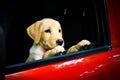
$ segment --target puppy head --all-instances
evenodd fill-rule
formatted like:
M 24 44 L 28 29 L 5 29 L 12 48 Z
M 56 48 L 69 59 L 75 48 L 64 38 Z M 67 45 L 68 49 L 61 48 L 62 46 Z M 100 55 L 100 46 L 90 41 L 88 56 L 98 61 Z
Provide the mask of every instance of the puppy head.
M 40 44 L 43 48 L 47 49 L 51 49 L 59 45 L 60 46 L 64 46 L 64 41 L 62 37 L 62 31 L 61 26 L 59 22 L 53 19 L 48 18 L 44 18 L 46 19 L 43 19 L 39 21 L 36 22 L 27 28 L 27 32 L 29 36 L 33 39 L 36 44 Z

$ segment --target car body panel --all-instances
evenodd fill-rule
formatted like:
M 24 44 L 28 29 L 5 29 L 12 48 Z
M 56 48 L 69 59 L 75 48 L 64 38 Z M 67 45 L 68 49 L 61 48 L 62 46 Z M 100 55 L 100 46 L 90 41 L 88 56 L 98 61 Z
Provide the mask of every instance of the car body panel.
M 38 67 L 31 69 L 26 70 L 11 74 L 6 75 L 6 80 L 50 80 L 57 80 L 55 79 L 62 80 L 94 80 L 92 79 L 97 80 L 115 80 L 120 79 L 119 75 L 120 73 L 118 70 L 119 70 L 120 66 L 120 48 L 109 51 L 100 53 L 89 56 L 84 57 L 71 60 L 67 61 L 61 62 L 56 63 L 44 66 Z

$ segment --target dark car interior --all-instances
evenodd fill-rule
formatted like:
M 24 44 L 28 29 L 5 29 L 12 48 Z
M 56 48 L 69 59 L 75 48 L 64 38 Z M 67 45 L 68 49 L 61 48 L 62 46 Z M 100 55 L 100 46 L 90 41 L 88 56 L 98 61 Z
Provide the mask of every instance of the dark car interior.
M 29 2 L 24 0 L 10 0 L 5 8 L 7 8 L 7 10 L 2 11 L 1 9 L 0 14 L 0 18 L 1 16 L 0 23 L 0 27 L 1 25 L 5 33 L 5 39 L 6 46 L 5 44 L 6 54 L 6 66 L 7 66 L 20 63 L 24 63 L 29 54 L 29 49 L 31 46 L 33 42 L 31 38 L 30 39 L 26 32 L 26 28 L 38 20 L 45 18 L 51 18 L 55 19 L 59 21 L 62 27 L 63 33 L 63 37 L 65 41 L 65 48 L 66 50 L 71 46 L 75 44 L 83 39 L 87 39 L 94 43 L 94 48 L 100 47 L 106 45 L 110 45 L 109 36 L 109 30 L 107 26 L 108 26 L 106 19 L 105 8 L 104 9 L 105 5 L 104 0 L 100 1 L 101 0 L 95 1 L 97 0 L 84 0 L 80 1 L 78 0 L 74 1 L 70 0 L 69 2 L 64 0 L 29 0 Z
M 4 79 L 4 73 L 5 59 L 5 40 L 3 28 L 0 26 L 0 78 L 1 80 Z

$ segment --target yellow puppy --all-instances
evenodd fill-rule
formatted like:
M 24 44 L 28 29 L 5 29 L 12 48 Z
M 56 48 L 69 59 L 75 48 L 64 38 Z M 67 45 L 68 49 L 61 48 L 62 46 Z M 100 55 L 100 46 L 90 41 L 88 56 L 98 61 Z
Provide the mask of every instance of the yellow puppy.
M 34 42 L 31 48 L 30 47 L 29 55 L 26 61 L 27 62 L 35 60 L 40 60 L 38 59 L 46 58 L 56 53 L 65 51 L 64 46 L 63 48 L 64 44 L 64 41 L 62 37 L 62 31 L 61 26 L 59 22 L 53 19 L 48 18 L 44 18 L 46 19 L 43 19 L 39 21 L 36 22 L 27 28 L 27 32 L 30 37 L 31 38 L 35 41 Z
M 27 32 L 30 37 L 31 38 L 35 41 L 34 42 L 31 48 L 30 47 L 29 55 L 26 61 L 27 62 L 35 60 L 39 60 L 45 58 L 46 58 L 59 52 L 63 52 L 65 51 L 64 46 L 64 41 L 62 37 L 62 31 L 61 26 L 59 22 L 53 19 L 49 18 L 45 18 L 41 20 L 36 22 L 27 28 Z M 87 40 L 83 40 L 81 41 L 75 45 L 69 48 L 67 52 L 68 53 L 79 51 L 80 48 L 85 45 L 90 45 L 90 42 Z

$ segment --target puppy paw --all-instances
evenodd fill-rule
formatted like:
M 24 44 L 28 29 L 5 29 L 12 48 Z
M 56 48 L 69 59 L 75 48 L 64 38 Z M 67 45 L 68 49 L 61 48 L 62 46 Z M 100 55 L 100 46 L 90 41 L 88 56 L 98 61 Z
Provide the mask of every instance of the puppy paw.
M 87 40 L 83 40 L 81 41 L 76 45 L 81 46 L 90 45 L 91 44 L 90 41 Z
M 75 45 L 71 47 L 67 50 L 67 53 L 76 52 L 80 50 L 83 50 L 81 49 L 85 46 L 87 46 L 91 45 L 90 41 L 87 40 L 83 40 L 81 41 Z
M 60 46 L 58 46 L 48 51 L 43 54 L 43 58 L 47 58 L 53 56 L 58 53 L 60 52 L 64 52 L 65 51 L 64 47 Z
M 54 53 L 64 52 L 65 51 L 64 47 L 60 46 L 58 46 L 53 49 L 54 51 Z

